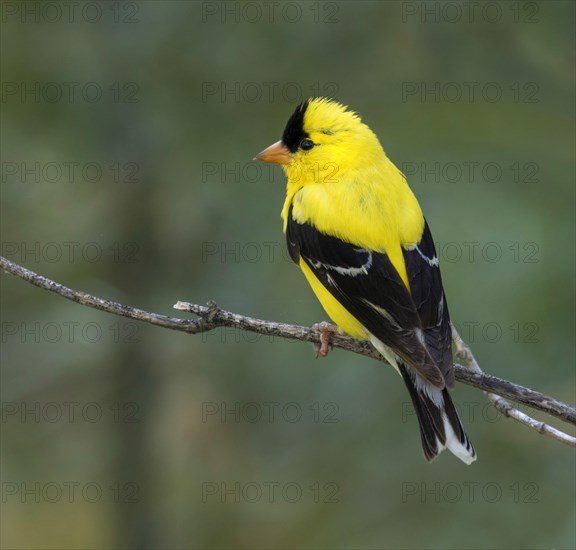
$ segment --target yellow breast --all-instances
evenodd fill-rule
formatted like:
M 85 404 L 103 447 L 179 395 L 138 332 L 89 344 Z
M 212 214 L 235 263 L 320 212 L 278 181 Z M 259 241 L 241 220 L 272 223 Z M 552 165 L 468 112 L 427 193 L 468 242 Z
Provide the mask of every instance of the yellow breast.
M 300 261 L 300 267 L 313 290 L 327 314 L 338 327 L 351 336 L 361 339 L 367 339 L 368 335 L 359 321 L 348 312 L 333 296 L 316 277 L 311 270 L 301 258 Z
M 332 183 L 323 183 L 295 181 L 288 180 L 287 196 L 282 213 L 285 230 L 289 211 L 292 206 L 292 216 L 298 223 L 310 223 L 321 232 L 373 251 L 386 253 L 408 289 L 409 283 L 404 262 L 402 247 L 413 246 L 419 242 L 424 228 L 424 218 L 418 203 L 403 176 L 388 158 L 384 157 L 385 161 L 347 174 L 343 174 Z

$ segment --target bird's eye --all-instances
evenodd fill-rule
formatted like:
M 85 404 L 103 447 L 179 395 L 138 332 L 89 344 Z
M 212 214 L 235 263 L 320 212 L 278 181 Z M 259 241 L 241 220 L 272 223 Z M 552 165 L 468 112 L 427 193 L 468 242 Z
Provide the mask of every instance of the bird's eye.
M 300 143 L 300 148 L 305 151 L 307 151 L 313 148 L 315 144 L 311 139 L 305 138 Z

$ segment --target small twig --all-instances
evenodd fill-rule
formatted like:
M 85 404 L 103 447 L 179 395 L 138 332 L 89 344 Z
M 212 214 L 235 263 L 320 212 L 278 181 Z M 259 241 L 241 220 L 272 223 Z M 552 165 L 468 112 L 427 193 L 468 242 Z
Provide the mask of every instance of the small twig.
M 251 318 L 221 309 L 213 302 L 209 302 L 207 306 L 178 301 L 173 308 L 197 314 L 199 318 L 192 320 L 172 317 L 150 312 L 115 302 L 102 299 L 83 292 L 71 289 L 33 272 L 0 256 L 0 268 L 34 285 L 85 306 L 170 329 L 195 334 L 209 331 L 219 327 L 231 327 L 270 336 L 316 343 L 320 343 L 320 333 L 312 328 Z M 497 399 L 491 398 L 497 408 L 507 416 L 517 419 L 541 433 L 545 434 L 570 445 L 576 446 L 576 439 L 542 422 L 536 421 L 513 407 L 504 398 L 532 407 L 576 426 L 576 409 L 567 404 L 530 389 L 482 372 L 470 350 L 454 330 L 453 338 L 458 354 L 469 368 L 455 364 L 455 377 L 458 381 L 482 390 Z M 336 347 L 384 362 L 383 357 L 366 341 L 358 340 L 341 333 L 332 334 L 331 344 Z
M 484 392 L 497 410 L 498 410 L 505 416 L 516 420 L 541 434 L 551 437 L 569 445 L 576 446 L 576 438 L 557 429 L 541 421 L 539 421 L 513 407 L 511 403 L 499 395 L 485 390 Z M 466 364 L 472 371 L 478 374 L 484 374 L 477 362 L 471 350 L 463 340 L 452 324 L 452 340 L 456 348 L 456 353 Z M 541 395 L 539 401 L 545 400 L 547 396 Z M 533 406 L 528 400 L 520 402 Z
M 571 446 L 576 446 L 576 438 L 556 429 L 548 424 L 537 420 L 527 415 L 515 408 L 505 399 L 493 393 L 486 394 L 497 409 L 505 416 L 513 419 L 522 423 L 541 434 L 546 435 Z

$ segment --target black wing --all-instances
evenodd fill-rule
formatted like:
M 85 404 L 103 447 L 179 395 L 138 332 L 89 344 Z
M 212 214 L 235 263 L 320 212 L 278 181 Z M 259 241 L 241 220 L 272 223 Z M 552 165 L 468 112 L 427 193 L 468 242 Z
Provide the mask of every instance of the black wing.
M 422 323 L 419 312 L 419 306 L 424 315 L 428 302 L 425 298 L 424 281 L 418 290 L 415 302 L 386 254 L 363 249 L 335 237 L 324 234 L 308 223 L 300 224 L 294 220 L 289 212 L 287 228 L 287 241 L 291 257 L 297 264 L 301 257 L 323 285 L 368 331 L 390 348 L 404 361 L 419 372 L 425 379 L 441 389 L 446 381 L 427 348 L 426 324 Z M 407 252 L 413 265 L 417 263 L 411 252 L 418 254 L 418 248 Z M 421 279 L 412 265 L 415 280 Z M 422 267 L 421 271 L 427 275 L 427 270 Z
M 448 387 L 452 387 L 454 383 L 453 361 L 451 345 L 451 328 L 448 308 L 443 288 L 439 264 L 429 226 L 426 221 L 422 237 L 417 246 L 407 250 L 403 250 L 404 258 L 410 286 L 412 298 L 422 325 L 427 349 L 442 372 Z

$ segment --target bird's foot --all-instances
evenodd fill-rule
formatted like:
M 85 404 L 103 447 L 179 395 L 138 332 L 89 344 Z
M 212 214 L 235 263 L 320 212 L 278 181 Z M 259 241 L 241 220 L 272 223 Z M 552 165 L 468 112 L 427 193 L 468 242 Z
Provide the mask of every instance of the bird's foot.
M 320 343 L 314 343 L 315 355 L 317 359 L 320 356 L 325 357 L 328 355 L 330 348 L 330 343 L 331 335 L 337 332 L 338 328 L 334 325 L 330 323 L 324 321 L 319 323 L 316 323 L 311 327 L 316 330 L 320 333 Z

